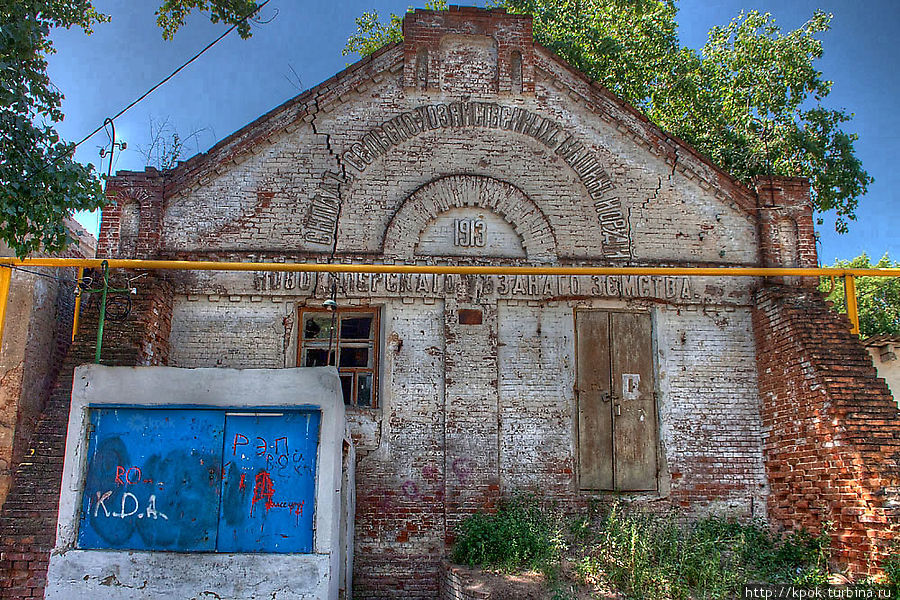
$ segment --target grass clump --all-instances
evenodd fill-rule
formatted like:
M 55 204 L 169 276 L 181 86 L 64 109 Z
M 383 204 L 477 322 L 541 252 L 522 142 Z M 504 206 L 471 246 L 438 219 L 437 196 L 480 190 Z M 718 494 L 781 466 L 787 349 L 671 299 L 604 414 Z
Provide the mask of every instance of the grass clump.
M 892 591 L 892 597 L 898 597 L 900 594 L 900 542 L 895 542 L 890 549 L 888 555 L 882 563 L 882 569 L 884 573 L 886 586 Z
M 733 598 L 744 584 L 756 582 L 808 585 L 826 583 L 829 535 L 813 536 L 804 532 L 782 537 L 773 535 L 763 522 L 740 523 L 719 518 L 708 518 L 690 525 L 682 525 L 672 518 L 623 510 L 621 506 L 613 506 L 606 514 L 587 527 L 587 540 L 581 545 L 582 555 L 575 572 L 586 582 L 603 575 L 629 597 L 654 599 Z
M 477 513 L 467 518 L 459 525 L 457 538 L 451 558 L 457 563 L 507 571 L 534 570 L 552 572 L 560 557 L 561 545 L 559 523 L 531 497 L 520 497 L 501 503 L 495 514 Z
M 829 537 L 827 530 L 816 536 L 803 532 L 781 536 L 773 534 L 762 521 L 742 523 L 720 518 L 709 518 L 687 525 L 677 519 L 629 509 L 619 503 L 566 521 L 562 515 L 542 507 L 532 498 L 518 498 L 501 505 L 495 514 L 474 514 L 460 524 L 452 558 L 457 563 L 509 572 L 529 570 L 542 571 L 551 586 L 560 589 L 562 585 L 607 589 L 610 585 L 629 598 L 686 600 L 733 598 L 740 594 L 742 586 L 749 583 L 790 583 L 798 585 L 822 584 L 827 582 Z M 885 562 L 885 571 L 900 582 L 900 558 Z

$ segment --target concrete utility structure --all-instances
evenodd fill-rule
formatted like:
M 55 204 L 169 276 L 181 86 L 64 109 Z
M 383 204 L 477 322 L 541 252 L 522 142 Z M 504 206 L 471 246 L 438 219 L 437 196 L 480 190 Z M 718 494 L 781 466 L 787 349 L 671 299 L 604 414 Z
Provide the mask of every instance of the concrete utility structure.
M 844 318 L 831 314 L 807 280 L 635 274 L 598 275 L 260 272 L 152 271 L 140 280 L 129 322 L 108 324 L 103 353 L 105 364 L 267 369 L 337 364 L 357 459 L 353 591 L 356 598 L 436 598 L 443 582 L 441 564 L 461 519 L 519 491 L 535 491 L 568 507 L 621 495 L 661 510 L 765 518 L 776 527 L 817 529 L 833 522 L 836 558 L 858 572 L 872 571 L 898 524 L 896 496 L 900 486 L 900 427 L 896 405 Z M 531 18 L 495 10 L 454 8 L 441 12 L 415 10 L 404 19 L 404 38 L 275 109 L 175 170 L 120 173 L 110 180 L 99 241 L 101 257 L 291 263 L 540 266 L 816 267 L 817 262 L 808 181 L 765 177 L 750 190 L 532 40 Z M 56 495 L 64 450 L 56 440 L 35 450 L 44 466 L 23 465 L 0 522 L 7 595 L 40 596 L 55 507 L 43 507 L 22 521 L 13 516 Z M 66 367 L 93 356 L 97 312 L 82 310 L 83 327 Z M 64 377 L 37 435 L 59 435 L 70 388 Z
M 85 365 L 75 372 L 56 544 L 50 564 L 45 598 L 178 598 L 199 597 L 331 599 L 345 597 L 352 565 L 354 454 L 347 432 L 339 378 L 334 368 L 233 370 L 227 369 L 121 368 Z

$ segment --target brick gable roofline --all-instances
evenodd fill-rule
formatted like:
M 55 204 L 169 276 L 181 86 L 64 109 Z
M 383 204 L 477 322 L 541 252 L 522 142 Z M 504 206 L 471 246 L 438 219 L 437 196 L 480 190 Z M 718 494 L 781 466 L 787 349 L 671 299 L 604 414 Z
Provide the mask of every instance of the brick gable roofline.
M 344 69 L 326 80 L 279 105 L 216 144 L 206 152 L 195 155 L 170 171 L 164 195 L 167 199 L 204 185 L 212 176 L 244 161 L 248 153 L 258 153 L 257 148 L 273 136 L 296 130 L 298 121 L 312 121 L 318 111 L 329 112 L 334 104 L 346 102 L 367 81 L 380 82 L 386 71 L 402 75 L 404 49 L 402 41 L 389 44 Z M 610 123 L 621 133 L 649 152 L 660 157 L 673 168 L 705 189 L 714 188 L 716 197 L 754 218 L 758 215 L 756 193 L 678 137 L 663 130 L 640 111 L 542 45 L 535 43 L 535 70 L 560 83 L 573 101 L 582 102 L 600 118 Z M 120 171 L 112 178 L 115 184 L 126 184 L 131 176 L 140 172 Z M 498 18 L 511 17 L 501 10 L 468 9 L 463 12 L 480 12 L 493 14 Z M 435 12 L 417 9 L 416 14 Z
M 326 112 L 331 110 L 330 106 L 340 101 L 366 80 L 380 81 L 384 71 L 397 69 L 402 63 L 402 42 L 397 42 L 385 46 L 334 75 L 328 79 L 277 106 L 217 143 L 206 152 L 197 154 L 169 171 L 170 181 L 167 185 L 164 194 L 167 199 L 181 193 L 188 193 L 191 189 L 204 185 L 211 175 L 244 161 L 248 153 L 255 153 L 257 148 L 273 136 L 294 131 L 298 121 L 310 121 L 319 110 Z M 126 179 L 136 171 L 119 171 L 112 179 Z M 157 169 L 148 166 L 144 171 Z
M 570 97 L 575 96 L 596 109 L 612 108 L 612 111 L 594 110 L 598 117 L 614 124 L 618 131 L 655 155 L 663 157 L 667 164 L 690 179 L 697 180 L 704 189 L 715 188 L 717 198 L 723 201 L 732 200 L 737 207 L 753 217 L 757 215 L 757 193 L 738 180 L 688 143 L 677 136 L 666 131 L 651 121 L 646 115 L 597 81 L 592 79 L 546 47 L 535 42 L 536 58 L 546 58 L 542 54 L 553 60 L 553 65 L 560 67 L 584 86 L 584 90 L 577 90 L 568 84 Z M 625 113 L 628 119 L 616 118 L 615 109 Z M 553 73 L 545 71 L 549 76 L 554 77 Z

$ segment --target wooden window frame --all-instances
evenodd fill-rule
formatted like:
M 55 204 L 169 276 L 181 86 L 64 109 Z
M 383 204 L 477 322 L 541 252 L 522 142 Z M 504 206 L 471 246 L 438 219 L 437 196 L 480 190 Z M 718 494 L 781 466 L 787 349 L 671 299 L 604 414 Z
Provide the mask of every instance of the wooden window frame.
M 371 315 L 373 319 L 372 324 L 372 336 L 365 342 L 371 345 L 371 367 L 341 367 L 335 364 L 341 377 L 351 373 L 353 377 L 349 401 L 345 397 L 345 406 L 362 409 L 371 409 L 378 408 L 379 404 L 378 386 L 380 365 L 380 321 L 381 311 L 379 306 L 353 306 L 341 307 L 334 309 L 300 306 L 298 310 L 298 325 L 297 366 L 305 366 L 302 359 L 304 349 L 310 347 L 305 343 L 311 341 L 304 338 L 305 318 L 310 314 L 325 314 L 330 316 L 336 312 L 336 330 L 332 345 L 332 349 L 334 353 L 335 363 L 339 363 L 342 343 L 348 348 L 363 342 L 358 339 L 341 340 L 340 335 L 340 320 L 343 315 Z M 361 373 L 371 373 L 371 405 L 358 405 L 358 378 Z

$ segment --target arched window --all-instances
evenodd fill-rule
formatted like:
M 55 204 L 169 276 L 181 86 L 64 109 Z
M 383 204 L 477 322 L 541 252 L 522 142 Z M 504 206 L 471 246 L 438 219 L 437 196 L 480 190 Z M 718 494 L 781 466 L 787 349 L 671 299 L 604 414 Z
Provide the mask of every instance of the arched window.
M 518 51 L 512 51 L 510 62 L 511 74 L 510 72 L 511 90 L 514 93 L 521 93 L 523 84 L 522 81 L 522 54 Z
M 776 240 L 779 250 L 779 259 L 781 266 L 790 268 L 795 267 L 799 267 L 799 237 L 797 224 L 792 218 L 782 218 L 776 224 Z
M 138 201 L 134 200 L 121 200 L 119 239 L 119 255 L 129 257 L 136 255 L 140 226 L 140 206 Z
M 428 86 L 428 51 L 426 48 L 422 48 L 417 52 L 416 65 L 417 85 L 421 90 L 426 90 Z

